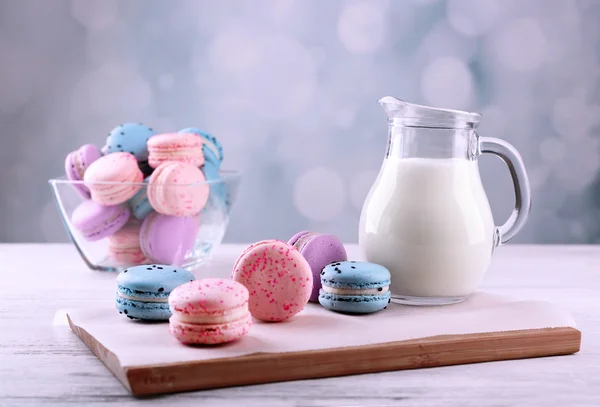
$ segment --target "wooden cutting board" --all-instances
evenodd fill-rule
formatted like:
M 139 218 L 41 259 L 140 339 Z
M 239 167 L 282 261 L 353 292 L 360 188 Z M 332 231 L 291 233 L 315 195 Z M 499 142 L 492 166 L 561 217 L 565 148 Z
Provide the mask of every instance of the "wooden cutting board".
M 285 323 L 255 323 L 249 335 L 234 343 L 215 347 L 191 347 L 182 345 L 169 336 L 166 323 L 140 323 L 123 318 L 114 309 L 72 310 L 66 313 L 72 330 L 121 382 L 133 395 L 145 395 L 304 379 L 308 379 L 481 362 L 572 354 L 580 350 L 581 334 L 568 314 L 550 303 L 516 300 L 478 292 L 464 303 L 445 307 L 416 308 L 392 304 L 383 312 L 367 316 L 351 316 L 333 313 L 311 303 L 300 315 Z

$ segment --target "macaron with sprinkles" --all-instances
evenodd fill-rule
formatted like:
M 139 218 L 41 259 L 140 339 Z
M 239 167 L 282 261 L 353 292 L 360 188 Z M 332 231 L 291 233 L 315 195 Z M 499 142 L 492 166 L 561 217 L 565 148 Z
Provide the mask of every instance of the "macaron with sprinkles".
M 150 167 L 155 168 L 166 162 L 184 162 L 199 167 L 204 164 L 205 160 L 203 152 L 203 141 L 194 134 L 184 133 L 167 133 L 157 135 L 148 140 L 147 144 L 149 153 L 148 160 Z
M 324 307 L 333 311 L 355 314 L 366 314 L 376 312 L 386 308 L 391 299 L 391 294 L 389 290 L 390 280 L 390 273 L 386 267 L 377 264 L 366 262 L 344 261 L 329 264 L 322 269 L 320 277 L 322 286 L 319 297 L 319 303 Z
M 293 247 L 285 242 L 274 240 L 264 240 L 256 243 L 247 248 L 241 255 L 236 262 L 233 269 L 233 279 L 246 287 L 249 292 L 249 310 L 254 318 L 264 321 L 277 322 L 287 320 L 303 310 L 311 295 L 313 284 L 313 276 L 310 266 L 301 254 Z
M 201 170 L 197 167 L 191 164 L 182 162 L 165 162 L 159 166 L 148 180 L 147 195 L 149 201 L 154 210 L 164 215 L 177 216 L 196 216 L 204 207 L 209 199 L 210 189 Z
M 195 280 L 195 275 L 185 269 L 159 264 L 148 264 L 129 268 L 120 273 L 117 279 L 117 286 L 115 304 L 118 311 L 130 319 L 165 321 L 171 317 L 168 301 L 168 297 L 173 290 L 181 285 Z
M 172 314 L 169 325 L 169 330 L 172 335 L 183 344 L 192 345 L 213 345 L 225 343 L 237 340 L 247 334 L 252 324 L 252 318 L 248 308 L 249 292 L 243 285 L 230 279 L 214 278 L 207 278 L 187 283 L 175 289 L 169 297 L 169 304 Z

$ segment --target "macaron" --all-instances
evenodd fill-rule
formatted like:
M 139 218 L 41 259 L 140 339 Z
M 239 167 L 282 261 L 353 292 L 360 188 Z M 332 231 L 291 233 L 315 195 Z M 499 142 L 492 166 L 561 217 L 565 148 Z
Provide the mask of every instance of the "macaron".
M 326 308 L 335 311 L 347 313 L 364 314 L 376 312 L 386 308 L 391 299 L 391 294 L 389 290 L 390 280 L 390 273 L 387 268 L 377 264 L 365 262 L 345 261 L 330 264 L 323 268 L 320 277 L 322 286 L 319 297 L 319 303 Z
M 101 205 L 91 200 L 85 200 L 74 209 L 71 218 L 71 223 L 75 229 L 82 233 L 83 237 L 89 241 L 95 241 L 100 240 L 112 235 L 118 231 L 126 224 L 130 217 L 130 209 L 125 205 L 119 205 L 107 206 Z
M 327 265 L 334 262 L 341 262 L 347 260 L 347 254 L 343 244 L 336 236 L 328 234 L 322 234 L 309 231 L 302 231 L 293 236 L 287 243 L 293 246 L 304 256 L 311 268 L 313 275 L 313 289 L 311 294 L 310 301 L 318 303 L 319 291 L 321 287 L 320 274 L 323 268 Z
M 172 315 L 169 321 L 169 331 L 176 339 L 185 344 L 195 344 L 210 345 L 230 342 L 238 339 L 247 334 L 252 324 L 252 318 L 248 308 L 249 292 L 244 286 L 232 280 L 219 278 L 207 278 L 186 283 L 174 289 L 169 298 L 169 305 Z
M 93 162 L 88 168 L 84 175 L 85 184 L 90 190 L 92 199 L 97 202 L 104 205 L 113 205 L 122 203 L 133 197 L 141 187 L 143 176 L 142 172 L 139 170 L 136 158 L 132 154 L 121 152 L 106 155 Z
M 132 265 L 137 265 L 146 263 L 146 257 L 142 251 L 140 245 L 140 234 L 141 222 L 134 218 L 130 218 L 126 225 L 112 235 L 108 237 L 108 252 L 109 256 L 116 264 L 129 266 Z
M 156 168 L 148 182 L 147 194 L 151 205 L 158 212 L 165 215 L 176 216 L 195 216 L 202 210 L 207 203 L 210 191 L 209 186 L 205 181 L 204 175 L 199 168 L 190 163 L 178 162 L 165 162 Z
M 67 178 L 72 181 L 83 181 L 85 172 L 91 164 L 102 156 L 101 150 L 97 147 L 91 144 L 87 144 L 68 154 L 65 160 L 65 171 Z M 83 182 L 72 184 L 79 194 L 84 197 L 90 199 L 90 192 Z
M 171 316 L 168 301 L 169 296 L 174 289 L 181 285 L 195 280 L 195 276 L 187 270 L 166 265 L 151 264 L 128 268 L 119 274 L 117 278 L 117 286 L 115 304 L 118 311 L 131 319 L 150 320 L 168 320 Z
M 190 128 L 180 130 L 179 133 L 185 133 L 194 134 L 202 138 L 203 142 L 203 152 L 206 163 L 211 163 L 217 167 L 218 170 L 224 158 L 223 153 L 223 148 L 221 144 L 215 137 L 208 133 L 202 130 L 195 128 Z
M 129 202 L 129 204 L 135 217 L 139 220 L 143 220 L 149 213 L 153 211 L 152 205 L 150 203 L 147 196 L 147 186 L 142 186 L 137 193 L 133 196 Z M 147 184 L 149 180 L 148 176 L 143 182 Z
M 140 244 L 142 251 L 147 258 L 159 263 L 167 264 L 177 266 L 183 264 L 186 256 L 193 250 L 199 230 L 199 221 L 197 217 L 177 217 L 162 215 L 152 211 L 144 220 L 141 227 L 140 236 Z
M 126 123 L 118 126 L 111 130 L 106 140 L 106 143 L 102 149 L 104 154 L 109 154 L 117 152 L 127 152 L 133 155 L 140 162 L 148 161 L 148 154 L 147 143 L 150 138 L 156 134 L 151 128 L 140 123 Z
M 292 317 L 304 309 L 311 295 L 313 283 L 313 276 L 310 266 L 301 254 L 293 247 L 285 242 L 274 240 L 267 240 L 253 244 L 242 253 L 234 265 L 232 278 L 246 287 L 250 293 L 249 308 L 250 312 L 254 318 L 265 321 L 282 321 Z
M 147 146 L 149 152 L 149 156 L 148 160 L 149 164 L 152 168 L 156 168 L 163 163 L 173 161 L 188 163 L 198 167 L 204 164 L 203 142 L 202 139 L 193 134 L 187 133 L 169 133 L 157 135 L 148 140 Z

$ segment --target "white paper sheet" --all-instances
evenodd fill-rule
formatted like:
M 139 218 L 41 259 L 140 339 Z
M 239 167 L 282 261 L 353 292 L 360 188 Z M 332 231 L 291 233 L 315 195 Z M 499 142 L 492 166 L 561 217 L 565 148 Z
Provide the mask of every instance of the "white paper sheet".
M 302 313 L 287 321 L 280 323 L 266 323 L 255 321 L 248 335 L 236 342 L 214 347 L 185 347 L 169 335 L 167 323 L 147 323 L 129 320 L 121 315 L 113 308 L 68 310 L 68 314 L 74 324 L 84 329 L 118 357 L 123 367 L 150 365 L 233 357 L 257 353 L 271 353 L 301 351 L 373 344 L 451 334 L 463 334 L 559 327 L 574 327 L 575 323 L 570 315 L 560 308 L 550 303 L 534 301 L 522 301 L 480 292 L 460 304 L 436 307 L 414 307 L 392 304 L 385 310 L 375 314 L 359 316 L 344 315 L 329 311 L 317 304 L 309 304 Z

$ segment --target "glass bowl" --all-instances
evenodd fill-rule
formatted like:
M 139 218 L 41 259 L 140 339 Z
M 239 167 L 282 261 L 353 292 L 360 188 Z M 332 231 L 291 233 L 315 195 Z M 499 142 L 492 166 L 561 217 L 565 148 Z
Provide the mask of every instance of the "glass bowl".
M 140 250 L 144 256 L 122 256 L 116 255 L 117 232 L 98 240 L 86 236 L 74 226 L 72 220 L 74 210 L 84 203 L 89 206 L 89 200 L 78 191 L 85 185 L 83 181 L 71 181 L 63 177 L 49 180 L 58 211 L 70 239 L 89 268 L 93 270 L 118 272 L 135 265 L 158 263 L 167 264 L 189 269 L 195 268 L 209 259 L 214 249 L 221 243 L 228 225 L 231 209 L 235 200 L 241 177 L 241 173 L 237 171 L 221 171 L 219 179 L 196 184 L 182 185 L 165 185 L 158 187 L 161 194 L 170 193 L 177 194 L 195 188 L 209 188 L 209 196 L 206 204 L 198 214 L 186 218 L 169 215 L 171 223 L 193 223 L 192 234 L 187 237 L 173 233 L 161 238 L 166 241 L 169 250 L 177 252 L 172 261 L 159 260 L 148 253 L 150 249 L 142 250 L 143 239 L 141 231 L 146 230 L 145 235 L 149 228 L 144 229 L 144 218 L 159 217 L 152 205 L 147 208 L 150 214 L 145 217 L 140 214 L 141 220 L 136 217 L 133 209 L 149 188 L 147 183 L 102 183 L 108 187 L 112 186 L 125 187 L 130 186 L 138 190 L 138 194 L 120 205 L 129 208 L 130 216 L 125 227 L 120 228 L 122 235 L 127 228 L 134 230 L 140 240 Z M 131 252 L 132 233 L 128 232 L 128 247 Z M 160 215 L 163 221 L 165 215 Z

